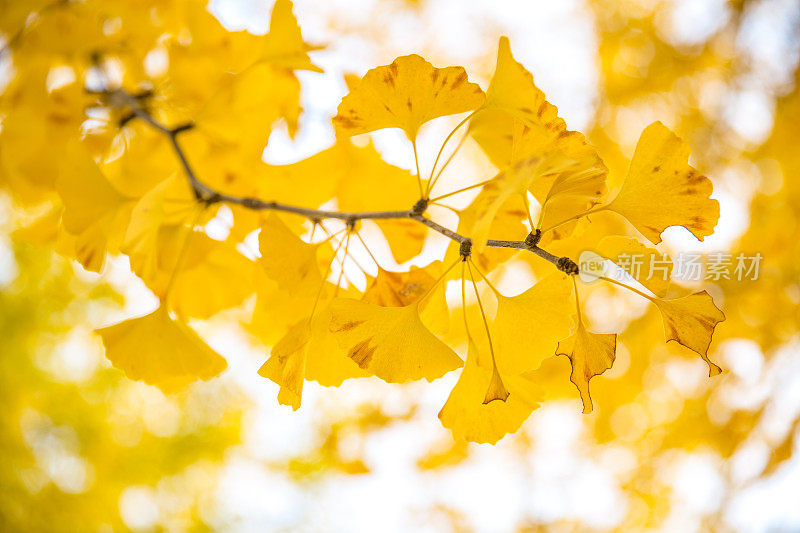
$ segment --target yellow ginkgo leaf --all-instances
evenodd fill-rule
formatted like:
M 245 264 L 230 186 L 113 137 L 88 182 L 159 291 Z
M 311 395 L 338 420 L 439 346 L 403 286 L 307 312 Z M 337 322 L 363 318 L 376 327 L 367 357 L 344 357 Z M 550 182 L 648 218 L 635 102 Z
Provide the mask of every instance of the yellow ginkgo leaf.
M 592 412 L 593 406 L 589 389 L 589 382 L 591 378 L 611 368 L 615 359 L 616 345 L 616 334 L 600 334 L 591 332 L 586 329 L 582 321 L 579 321 L 577 329 L 573 335 L 559 343 L 556 351 L 557 355 L 565 355 L 570 359 L 572 367 L 570 379 L 579 391 L 583 404 L 583 412 L 587 414 Z
M 489 86 L 485 105 L 470 123 L 471 134 L 494 164 L 502 169 L 533 157 L 539 158 L 541 168 L 538 178 L 530 183 L 530 190 L 542 206 L 540 220 L 541 226 L 547 228 L 584 211 L 598 202 L 605 193 L 606 168 L 595 149 L 588 145 L 582 133 L 567 130 L 564 120 L 559 117 L 557 108 L 546 101 L 544 93 L 535 85 L 531 73 L 512 56 L 508 39 L 501 36 L 496 68 Z M 546 238 L 559 238 L 572 232 L 570 225 L 549 233 Z
M 117 252 L 124 237 L 133 206 L 133 201 L 118 192 L 104 176 L 84 148 L 76 142 L 71 144 L 65 149 L 59 175 L 56 180 L 55 187 L 61 198 L 63 205 L 62 224 L 67 233 L 75 237 L 74 253 L 79 262 L 88 270 L 101 272 L 107 254 Z
M 132 211 L 124 242 L 121 251 L 129 256 L 132 270 L 146 282 L 160 279 L 166 265 L 175 264 L 174 259 L 194 225 L 204 224 L 213 218 L 216 208 L 208 208 L 197 202 L 187 181 L 183 176 L 176 175 L 164 181 L 140 199 Z M 149 287 L 159 295 L 163 297 L 162 286 L 154 284 Z
M 310 321 L 302 320 L 289 329 L 286 334 L 272 349 L 270 358 L 264 363 L 258 371 L 259 375 L 269 379 L 280 386 L 278 400 L 281 405 L 290 405 L 295 411 L 299 408 L 301 403 L 304 380 L 307 348 L 311 333 Z
M 157 310 L 147 315 L 129 320 L 97 330 L 106 349 L 106 355 L 113 365 L 124 371 L 129 379 L 157 386 L 165 392 L 175 392 L 183 389 L 191 383 L 199 379 L 207 380 L 221 373 L 227 366 L 225 359 L 212 349 L 191 329 L 183 323 L 170 317 L 165 307 L 161 305 Z
M 377 275 L 368 286 L 362 298 L 363 301 L 384 307 L 404 307 L 416 302 L 431 289 L 437 280 L 423 268 L 412 266 L 408 272 L 392 272 L 379 267 Z M 426 299 L 420 306 L 424 306 L 430 299 Z
M 661 240 L 661 233 L 669 226 L 683 226 L 701 240 L 712 233 L 719 218 L 719 203 L 709 197 L 713 190 L 711 181 L 688 165 L 690 147 L 660 122 L 654 122 L 643 131 L 637 144 L 626 179 L 619 193 L 607 208 L 622 215 L 651 242 L 658 244 Z
M 187 241 L 183 264 L 172 264 L 165 272 L 167 279 L 173 279 L 168 298 L 170 307 L 178 316 L 205 319 L 223 310 L 238 306 L 249 296 L 255 292 L 256 261 L 246 257 L 236 249 L 236 243 L 229 241 L 217 241 L 200 232 L 193 232 Z M 173 268 L 180 268 L 178 272 L 172 274 Z
M 606 191 L 606 181 L 607 169 L 593 151 L 590 155 L 573 158 L 564 156 L 563 166 L 554 169 L 548 174 L 534 181 L 529 189 L 542 206 L 538 224 L 541 229 L 554 228 L 544 234 L 541 242 L 545 243 L 550 239 L 560 239 L 571 235 L 576 222 L 565 224 L 563 222 L 586 211 L 600 202 Z
M 343 179 L 359 153 L 352 151 L 343 143 L 336 143 L 331 147 L 294 163 L 281 165 L 265 165 L 267 172 L 260 184 L 259 196 L 276 200 L 276 201 L 302 207 L 315 208 L 328 201 L 336 194 Z M 352 208 L 342 207 L 344 211 Z
M 533 76 L 524 66 L 515 60 L 511 52 L 509 39 L 503 35 L 499 41 L 496 67 L 486 94 L 485 108 L 494 108 L 503 110 L 529 124 L 540 124 L 555 130 L 563 129 L 563 121 L 557 117 L 558 109 L 546 101 L 544 93 L 534 84 Z
M 497 56 L 497 63 L 486 93 L 486 102 L 483 107 L 500 109 L 507 111 L 525 122 L 546 124 L 558 120 L 558 109 L 546 101 L 544 94 L 533 82 L 533 77 L 523 65 L 515 60 L 511 52 L 511 45 L 507 37 L 502 36 L 498 45 Z
M 671 259 L 654 248 L 649 247 L 643 244 L 636 239 L 630 237 L 613 235 L 604 237 L 598 244 L 596 251 L 599 255 L 612 261 L 634 279 L 652 291 L 656 295 L 661 297 L 665 296 L 669 287 L 673 265 Z
M 358 366 L 338 343 L 330 328 L 333 312 L 330 304 L 317 311 L 312 321 L 312 326 L 305 371 L 305 379 L 314 381 L 324 386 L 338 387 L 347 379 L 366 377 L 370 374 Z M 344 290 L 340 289 L 339 294 L 343 296 L 355 296 L 356 289 Z
M 301 110 L 300 101 L 300 82 L 292 72 L 283 71 L 269 64 L 261 63 L 239 73 L 227 73 L 220 83 L 220 87 L 193 118 L 196 129 L 192 136 L 201 134 L 214 141 L 247 149 L 246 156 L 253 156 L 266 145 L 272 124 L 279 119 L 284 119 L 292 136 L 295 132 Z
M 318 243 L 314 244 L 306 243 L 287 227 L 285 223 L 274 213 L 270 213 L 266 218 L 262 226 L 259 236 L 259 248 L 261 255 L 259 263 L 269 277 L 278 283 L 279 288 L 301 295 L 316 294 L 323 281 L 324 274 L 320 268 L 318 257 L 318 252 L 322 244 Z
M 415 303 L 425 296 L 423 300 L 419 302 L 420 315 L 426 326 L 438 333 L 444 333 L 449 327 L 449 313 L 445 296 L 444 283 L 434 286 L 442 272 L 442 263 L 437 261 L 423 268 L 412 266 L 408 272 L 392 272 L 379 267 L 377 276 L 370 282 L 361 299 L 364 301 L 385 307 L 402 307 Z
M 397 383 L 421 379 L 432 381 L 461 366 L 463 362 L 452 350 L 425 327 L 419 316 L 419 303 L 403 307 L 383 307 L 358 300 L 338 299 L 332 302 L 330 329 L 340 346 L 346 350 L 347 355 L 362 368 L 388 382 Z
M 25 205 L 34 205 L 45 199 L 52 190 L 62 162 L 62 149 L 79 137 L 80 125 L 86 118 L 84 109 L 87 104 L 81 84 L 73 83 L 50 92 L 45 89 L 47 74 L 52 65 L 52 60 L 43 54 L 40 60 L 24 59 L 32 63 L 11 76 L 11 85 L 3 91 L 3 127 L 0 133 L 0 184 Z
M 504 111 L 490 108 L 482 111 L 473 118 L 470 127 L 472 135 L 492 162 L 502 169 L 532 158 L 539 159 L 539 167 L 536 179 L 531 181 L 528 188 L 541 206 L 540 223 L 542 228 L 548 228 L 585 211 L 601 201 L 606 192 L 606 178 L 608 171 L 594 148 L 588 145 L 581 133 L 568 131 L 560 119 L 560 127 L 552 130 L 541 124 L 531 125 Z M 572 225 L 560 226 L 543 236 L 548 239 L 561 238 L 571 233 Z
M 719 375 L 721 368 L 709 360 L 707 353 L 714 330 L 717 324 L 725 320 L 725 315 L 714 303 L 712 297 L 705 291 L 700 291 L 684 297 L 669 300 L 656 298 L 652 300 L 661 313 L 663 321 L 666 341 L 675 341 L 699 354 L 709 366 L 709 376 Z
M 498 348 L 496 358 L 497 366 L 502 374 L 518 374 L 538 368 L 542 361 L 553 354 L 558 342 L 568 337 L 572 328 L 574 311 L 573 296 L 573 284 L 569 276 L 559 271 L 546 277 L 518 296 L 508 297 L 498 294 L 498 305 L 494 323 Z
M 55 185 L 64 205 L 62 220 L 65 229 L 71 234 L 78 235 L 103 219 L 108 220 L 108 216 L 121 208 L 129 200 L 117 191 L 105 177 L 85 149 L 76 142 L 72 142 L 65 148 L 59 174 L 56 179 Z
M 308 51 L 313 50 L 313 47 L 304 42 L 298 22 L 292 11 L 293 6 L 291 0 L 276 0 L 273 6 L 270 21 L 269 33 L 264 37 L 261 60 L 277 66 L 294 70 L 308 70 L 321 73 L 322 69 L 312 63 L 308 55 Z
M 391 64 L 369 70 L 355 88 L 343 98 L 334 121 L 338 131 L 346 135 L 355 135 L 386 128 L 402 128 L 410 140 L 415 140 L 421 125 L 435 118 L 474 110 L 484 102 L 485 95 L 478 85 L 467 81 L 467 72 L 461 67 L 436 68 L 417 54 L 399 57 Z
M 328 307 L 316 313 L 312 319 L 302 319 L 292 326 L 289 330 L 274 346 L 268 359 L 259 370 L 259 374 L 269 379 L 281 387 L 278 396 L 279 403 L 292 406 L 295 411 L 301 404 L 304 380 L 313 380 L 324 386 L 340 386 L 344 380 L 370 375 L 357 366 L 354 361 L 347 357 L 343 349 L 338 346 L 329 329 L 331 318 L 330 311 Z
M 397 263 L 404 263 L 418 256 L 422 252 L 429 231 L 427 227 L 414 220 L 402 219 L 394 220 L 378 220 L 376 223 L 383 234 L 388 244 L 392 256 Z
M 273 346 L 286 332 L 292 325 L 309 316 L 314 306 L 317 294 L 299 295 L 292 292 L 280 289 L 276 281 L 270 278 L 263 269 L 257 268 L 255 278 L 255 285 L 257 296 L 251 320 L 246 326 L 249 332 L 253 334 L 266 346 Z M 320 298 L 325 296 L 325 289 L 323 288 Z
M 458 381 L 438 415 L 442 425 L 452 431 L 454 438 L 481 443 L 495 443 L 507 434 L 517 431 L 522 424 L 539 405 L 537 387 L 535 383 L 521 376 L 504 375 L 500 381 L 500 376 L 493 372 L 491 364 L 481 364 L 478 355 L 478 349 L 472 341 L 469 341 L 467 360 Z M 487 401 L 491 397 L 497 397 L 494 401 Z
M 125 125 L 124 131 L 113 138 L 106 158 L 99 163 L 103 175 L 117 191 L 127 197 L 141 198 L 166 178 L 182 171 L 179 160 L 175 157 L 171 143 L 161 132 L 155 131 L 146 123 L 134 120 Z

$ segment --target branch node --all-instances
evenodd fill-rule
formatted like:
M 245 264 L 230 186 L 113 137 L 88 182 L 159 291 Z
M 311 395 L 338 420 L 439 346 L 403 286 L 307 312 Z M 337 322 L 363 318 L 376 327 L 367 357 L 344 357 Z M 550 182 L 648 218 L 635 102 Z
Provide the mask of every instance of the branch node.
M 561 271 L 569 275 L 575 275 L 579 274 L 579 268 L 577 264 L 568 257 L 564 256 L 565 257 L 560 257 L 556 263 L 556 267 Z
M 118 126 L 119 128 L 123 128 L 132 120 L 136 117 L 135 113 L 131 112 L 126 114 L 119 119 Z
M 411 212 L 413 216 L 422 216 L 425 212 L 428 206 L 429 200 L 424 198 L 422 198 L 416 202 L 412 208 Z
M 462 261 L 466 261 L 470 258 L 472 251 L 472 240 L 468 238 L 460 242 L 460 247 L 459 251 Z
M 241 200 L 241 205 L 247 209 L 256 210 L 259 208 L 261 202 L 258 199 L 250 197 L 246 197 Z
M 203 194 L 200 190 L 196 190 L 195 194 L 199 201 L 209 206 L 222 201 L 222 198 L 220 194 L 216 192 L 210 192 L 207 194 Z
M 346 218 L 345 221 L 347 227 L 347 231 L 348 233 L 352 233 L 354 231 L 358 218 L 354 216 L 353 216 Z
M 542 233 L 540 229 L 536 229 L 528 234 L 524 241 L 525 245 L 530 248 L 536 247 L 541 239 Z
M 139 102 L 145 101 L 149 99 L 154 95 L 154 91 L 151 89 L 146 89 L 132 95 L 133 99 Z
M 180 133 L 193 129 L 195 126 L 193 122 L 190 122 L 183 124 L 176 127 L 169 131 L 172 136 L 175 136 Z

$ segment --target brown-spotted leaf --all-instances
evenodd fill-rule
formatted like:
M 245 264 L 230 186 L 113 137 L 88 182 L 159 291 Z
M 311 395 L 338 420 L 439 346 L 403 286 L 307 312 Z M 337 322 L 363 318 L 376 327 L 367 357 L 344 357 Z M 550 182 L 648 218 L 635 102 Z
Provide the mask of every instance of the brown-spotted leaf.
M 452 350 L 429 331 L 420 319 L 418 303 L 403 307 L 383 307 L 363 301 L 347 299 L 336 299 L 331 304 L 331 314 L 330 329 L 340 346 L 346 350 L 347 355 L 363 369 L 388 382 L 397 383 L 421 379 L 432 381 L 463 365 L 462 361 Z
M 649 240 L 655 244 L 661 242 L 661 233 L 669 226 L 683 226 L 701 240 L 706 236 L 712 234 L 719 218 L 719 202 L 710 198 L 714 186 L 708 178 L 700 174 L 688 164 L 690 149 L 688 145 L 660 122 L 654 122 L 643 131 L 637 144 L 626 179 L 620 191 L 607 208 L 624 216 Z
M 468 82 L 467 72 L 461 67 L 437 68 L 418 55 L 400 56 L 389 65 L 377 67 L 368 71 L 357 86 L 343 98 L 334 121 L 338 132 L 347 135 L 354 135 L 386 128 L 402 128 L 410 140 L 415 140 L 421 125 L 435 118 L 474 110 L 484 102 L 485 95 L 478 85 Z

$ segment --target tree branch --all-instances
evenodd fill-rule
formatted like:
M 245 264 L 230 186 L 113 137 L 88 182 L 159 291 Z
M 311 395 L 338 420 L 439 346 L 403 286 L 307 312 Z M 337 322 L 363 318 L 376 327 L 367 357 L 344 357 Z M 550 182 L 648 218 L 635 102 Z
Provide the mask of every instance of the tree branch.
M 305 217 L 313 221 L 319 221 L 325 219 L 339 219 L 351 224 L 359 220 L 367 220 L 410 219 L 420 223 L 462 245 L 471 246 L 471 239 L 452 230 L 424 216 L 427 203 L 418 204 L 408 210 L 396 211 L 355 212 L 328 211 L 294 206 L 272 201 L 265 201 L 257 198 L 236 196 L 216 191 L 199 180 L 179 142 L 179 134 L 192 128 L 191 123 L 171 129 L 155 119 L 141 102 L 142 98 L 121 89 L 102 91 L 112 107 L 129 109 L 132 115 L 128 118 L 138 118 L 156 130 L 168 137 L 189 181 L 197 200 L 210 204 L 223 202 L 237 205 L 250 210 L 263 211 L 270 210 L 291 213 Z M 538 246 L 538 231 L 522 241 L 488 240 L 485 246 L 526 250 L 553 264 L 560 270 L 571 275 L 578 274 L 578 266 L 569 258 L 556 256 Z

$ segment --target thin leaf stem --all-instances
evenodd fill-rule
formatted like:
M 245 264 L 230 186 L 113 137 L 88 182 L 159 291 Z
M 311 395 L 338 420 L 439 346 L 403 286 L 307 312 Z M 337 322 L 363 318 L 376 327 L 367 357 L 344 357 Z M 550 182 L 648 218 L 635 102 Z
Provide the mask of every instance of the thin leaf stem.
M 339 251 L 344 242 L 344 238 L 338 244 L 330 261 L 327 266 L 318 290 L 310 313 L 308 319 L 309 325 L 312 321 L 319 302 L 321 295 L 326 283 L 327 279 L 331 272 L 334 261 L 338 255 Z
M 425 198 L 425 192 L 423 191 L 423 187 L 421 179 L 420 167 L 419 162 L 416 140 L 412 140 L 412 144 L 415 162 L 416 170 L 417 181 L 419 190 L 420 198 Z
M 601 211 L 608 209 L 607 204 L 602 206 L 593 208 L 568 218 L 545 229 L 542 229 L 542 234 L 553 230 L 565 224 L 570 222 Z
M 443 195 L 430 199 L 429 202 L 432 203 L 437 202 L 441 200 L 469 190 L 483 186 L 487 184 L 493 180 L 489 179 L 476 184 L 470 185 Z
M 447 275 L 458 263 L 462 261 L 460 257 L 448 267 L 434 282 L 428 289 L 416 302 L 418 306 L 424 299 L 428 297 Z
M 476 111 L 473 111 L 466 117 L 456 125 L 446 137 L 441 146 L 434 161 L 431 171 L 426 196 L 429 196 L 440 174 L 434 175 L 439 160 L 447 144 L 454 134 L 466 123 L 473 117 Z
M 367 245 L 365 241 L 361 235 L 360 236 L 360 232 L 356 232 L 355 234 L 370 257 L 376 266 L 380 269 L 380 265 L 379 263 Z
M 338 293 L 341 282 L 345 272 L 345 263 L 347 259 L 348 250 L 351 236 L 352 232 L 348 231 L 346 235 L 343 253 L 340 264 L 341 268 L 334 291 L 334 298 Z M 360 269 L 361 267 L 357 263 L 356 264 Z
M 611 283 L 627 289 L 652 302 L 654 302 L 655 298 L 645 293 L 611 278 L 604 276 L 600 276 L 597 278 Z
M 476 282 L 475 281 L 470 264 L 468 262 L 466 266 L 469 273 L 471 282 L 475 293 L 483 321 L 488 341 L 494 367 L 496 368 L 495 354 L 494 350 L 488 322 Z
M 576 280 L 576 276 L 572 276 L 572 280 L 574 289 L 575 297 L 576 310 L 577 312 L 578 324 L 582 324 L 582 315 L 580 307 L 580 301 L 579 297 L 577 281 Z
M 475 269 L 479 274 L 483 280 L 489 287 L 493 292 L 496 296 L 502 296 L 499 290 L 492 284 L 488 278 L 478 267 L 472 259 L 470 259 L 469 262 Z

